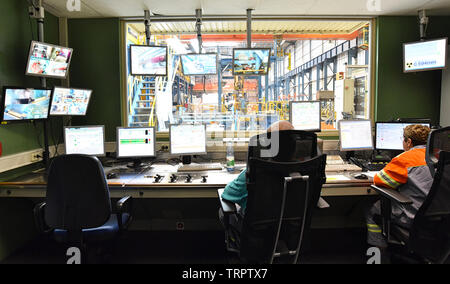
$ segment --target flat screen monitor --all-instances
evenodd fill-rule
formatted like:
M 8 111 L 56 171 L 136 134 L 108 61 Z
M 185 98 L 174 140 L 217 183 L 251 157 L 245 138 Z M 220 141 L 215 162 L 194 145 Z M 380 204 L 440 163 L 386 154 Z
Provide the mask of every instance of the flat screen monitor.
M 151 157 L 155 157 L 155 130 L 151 127 L 127 128 L 117 127 L 117 158 L 128 158 Z
M 166 46 L 154 46 L 134 45 L 130 45 L 130 55 L 131 71 L 131 75 L 138 76 L 167 76 L 168 64 L 167 66 L 168 51 Z
M 104 126 L 69 126 L 64 128 L 65 138 L 65 144 L 66 154 L 81 154 L 97 156 L 105 156 L 104 141 Z
M 409 43 L 405 43 L 403 46 L 404 56 L 404 73 L 413 72 L 424 71 L 441 69 L 445 69 L 447 66 L 447 54 L 448 38 L 443 38 L 441 39 L 429 40 L 425 41 Z
M 3 91 L 1 117 L 2 121 L 12 121 L 35 120 L 47 119 L 49 114 L 49 109 L 51 97 L 51 90 L 45 89 L 22 88 L 10 87 L 4 87 Z
M 82 116 L 86 115 L 87 110 L 90 99 L 91 98 L 92 90 L 76 89 L 71 88 L 55 87 L 53 91 L 52 101 L 50 109 L 50 115 L 63 115 L 78 116 Z
M 173 155 L 187 155 L 206 154 L 206 124 L 180 124 L 178 125 L 170 125 L 170 153 Z
M 217 74 L 217 54 L 213 53 L 208 54 L 189 54 L 181 55 L 181 59 L 183 74 L 187 76 L 192 75 L 213 75 Z
M 411 122 L 407 123 L 397 122 L 377 122 L 375 129 L 375 148 L 378 150 L 390 150 L 394 151 L 399 150 L 399 151 L 403 150 L 403 140 L 404 140 L 403 136 L 404 128 L 409 125 L 420 124 L 425 126 L 430 127 L 430 123 L 417 123 Z
M 236 47 L 233 51 L 233 75 L 267 75 L 269 67 L 270 61 L 271 48 L 240 48 L 236 49 Z
M 317 132 L 321 130 L 321 108 L 320 101 L 298 101 L 296 102 L 290 102 L 290 121 L 296 130 L 313 131 Z
M 54 78 L 65 79 L 67 76 L 72 56 L 73 49 L 65 47 L 53 45 L 45 43 L 40 42 L 32 41 L 30 49 L 28 61 L 26 71 L 26 75 L 44 77 L 50 77 Z
M 369 150 L 373 150 L 372 124 L 370 120 L 339 120 L 339 126 L 340 147 L 341 151 L 346 151 Z

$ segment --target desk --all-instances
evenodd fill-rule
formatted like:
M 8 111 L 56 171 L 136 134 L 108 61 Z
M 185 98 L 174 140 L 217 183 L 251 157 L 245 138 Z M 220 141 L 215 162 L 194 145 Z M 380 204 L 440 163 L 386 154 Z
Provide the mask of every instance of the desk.
M 108 180 L 111 198 L 118 198 L 129 195 L 135 198 L 217 198 L 217 189 L 225 186 L 239 175 L 240 171 L 229 173 L 225 170 L 220 170 L 204 172 L 199 172 L 189 173 L 192 177 L 192 181 L 188 183 L 185 180 L 188 173 L 177 173 L 176 166 L 165 164 L 154 164 L 151 170 L 141 173 L 132 173 L 129 171 L 118 168 L 111 168 L 105 167 L 105 173 L 107 174 L 112 171 L 119 173 L 117 178 Z M 355 196 L 370 195 L 377 194 L 369 188 L 372 183 L 372 178 L 365 180 L 356 179 L 351 176 L 357 172 L 327 172 L 327 176 L 330 177 L 324 185 L 322 191 L 322 196 Z M 42 198 L 46 197 L 46 182 L 43 173 L 31 173 L 7 182 L 0 182 L 0 197 L 8 197 L 13 198 L 17 197 Z M 153 177 L 157 174 L 164 176 L 160 182 L 155 183 Z M 170 182 L 170 176 L 175 173 L 179 178 L 174 182 Z M 208 175 L 207 182 L 202 182 L 202 175 Z

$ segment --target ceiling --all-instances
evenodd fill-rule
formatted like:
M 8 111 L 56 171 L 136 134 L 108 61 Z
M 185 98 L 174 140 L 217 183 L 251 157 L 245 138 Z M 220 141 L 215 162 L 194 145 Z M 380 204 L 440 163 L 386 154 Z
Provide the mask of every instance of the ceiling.
M 304 20 L 300 21 L 254 21 L 251 26 L 253 34 L 276 34 L 280 35 L 291 34 L 301 34 L 306 35 L 311 34 L 318 35 L 339 36 L 351 34 L 358 30 L 367 24 L 367 21 L 311 21 Z M 203 22 L 201 29 L 202 34 L 245 34 L 247 30 L 247 23 L 244 21 L 211 21 L 207 22 Z M 196 28 L 195 22 L 161 22 L 151 24 L 151 34 L 196 34 Z M 146 32 L 144 23 L 132 23 L 134 29 L 142 33 Z
M 203 15 L 245 15 L 247 9 L 254 9 L 253 15 L 288 15 L 311 16 L 366 16 L 389 15 L 417 15 L 417 10 L 426 9 L 428 15 L 450 15 L 450 0 L 444 0 L 319 0 L 194 0 L 94 0 L 43 0 L 45 9 L 58 16 L 72 18 L 125 17 L 142 17 L 145 10 L 149 10 L 154 14 L 169 16 L 178 15 L 195 15 L 195 9 L 202 9 Z M 81 1 L 80 11 L 69 11 L 66 4 L 70 1 Z

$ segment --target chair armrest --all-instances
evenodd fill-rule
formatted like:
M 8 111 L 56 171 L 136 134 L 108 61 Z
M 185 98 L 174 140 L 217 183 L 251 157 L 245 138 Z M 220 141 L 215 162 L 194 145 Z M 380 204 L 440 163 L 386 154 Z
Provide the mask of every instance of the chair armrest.
M 405 205 L 414 203 L 413 202 L 413 201 L 396 190 L 388 188 L 376 186 L 377 185 L 371 185 L 372 190 L 373 189 L 382 196 L 389 199 L 394 201 L 400 204 L 405 204 Z
M 118 211 L 119 212 L 124 212 L 125 209 L 130 209 L 132 201 L 132 197 L 131 196 L 127 196 L 122 198 L 116 203 L 116 208 Z
M 127 196 L 122 198 L 116 203 L 117 214 L 116 212 L 119 229 L 121 230 L 127 227 L 131 222 L 132 217 L 131 216 L 132 198 L 131 196 Z M 127 223 L 125 224 L 122 223 L 122 216 L 125 212 L 126 213 L 130 214 L 130 216 Z
M 220 188 L 219 190 L 218 188 L 218 195 L 220 203 L 220 205 L 222 209 L 224 214 L 232 214 L 237 212 L 236 204 L 230 201 L 226 200 L 221 197 L 223 192 L 224 192 L 224 188 Z
M 41 233 L 47 233 L 53 230 L 45 224 L 45 210 L 46 204 L 47 203 L 43 202 L 41 203 L 36 204 L 33 210 L 34 218 L 36 226 L 40 234 Z

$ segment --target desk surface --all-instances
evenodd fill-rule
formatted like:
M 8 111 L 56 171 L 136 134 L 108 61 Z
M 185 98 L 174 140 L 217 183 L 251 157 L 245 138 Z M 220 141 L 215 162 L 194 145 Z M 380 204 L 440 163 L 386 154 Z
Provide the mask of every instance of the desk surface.
M 112 196 L 116 195 L 121 196 L 126 192 L 137 197 L 147 198 L 168 197 L 216 197 L 217 193 L 216 190 L 225 186 L 239 175 L 245 164 L 236 164 L 238 170 L 229 174 L 225 169 L 202 172 L 177 173 L 177 166 L 162 163 L 160 164 L 154 164 L 151 169 L 140 173 L 133 172 L 129 169 L 122 167 L 114 167 L 116 168 L 105 167 L 105 174 L 112 172 L 118 173 L 118 177 L 114 179 L 108 179 L 108 183 Z M 374 193 L 369 189 L 372 182 L 371 174 L 369 174 L 369 179 L 363 180 L 354 178 L 355 171 L 345 171 L 339 172 L 331 171 L 327 171 L 327 182 L 323 185 L 322 196 L 328 196 L 365 195 Z M 43 172 L 34 172 L 6 182 L 0 182 L 0 197 L 45 197 L 46 181 Z M 154 176 L 158 174 L 164 177 L 159 182 L 155 182 Z M 175 173 L 178 178 L 175 182 L 170 182 L 170 176 Z M 192 177 L 191 182 L 186 182 L 186 178 L 189 173 Z M 206 182 L 202 182 L 202 176 L 207 176 Z

